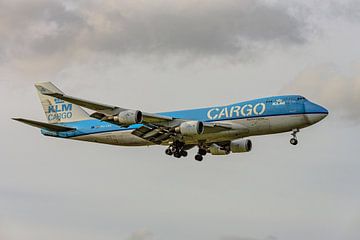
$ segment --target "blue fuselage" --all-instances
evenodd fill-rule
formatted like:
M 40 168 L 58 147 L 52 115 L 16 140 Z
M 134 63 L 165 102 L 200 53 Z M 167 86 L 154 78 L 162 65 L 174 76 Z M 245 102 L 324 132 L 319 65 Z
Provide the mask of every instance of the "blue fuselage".
M 328 111 L 323 107 L 309 101 L 304 97 L 297 95 L 290 95 L 286 96 L 279 96 L 263 98 L 238 103 L 225 106 L 216 106 L 214 107 L 158 113 L 161 115 L 175 118 L 205 122 L 222 122 L 239 123 L 245 125 L 250 128 L 252 127 L 256 130 L 250 132 L 248 135 L 270 134 L 275 133 L 289 131 L 295 128 L 302 128 L 313 124 L 319 121 L 327 115 Z M 81 140 L 92 141 L 97 141 L 92 138 L 87 140 L 85 136 L 119 132 L 129 132 L 143 125 L 137 124 L 124 128 L 117 125 L 95 119 L 81 121 L 61 124 L 61 125 L 76 128 L 76 131 L 66 132 L 50 132 L 42 129 L 42 133 L 46 135 L 65 138 L 73 138 Z M 116 145 L 143 145 L 139 138 L 139 142 L 132 144 L 124 142 L 123 144 L 119 140 Z M 103 141 L 98 141 L 99 142 L 108 143 Z

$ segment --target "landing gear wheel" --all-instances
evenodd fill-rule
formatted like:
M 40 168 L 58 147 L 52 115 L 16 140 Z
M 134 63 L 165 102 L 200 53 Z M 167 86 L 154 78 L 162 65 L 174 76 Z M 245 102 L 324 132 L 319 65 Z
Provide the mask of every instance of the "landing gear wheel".
M 166 154 L 170 156 L 173 154 L 172 150 L 169 148 L 168 147 L 165 151 Z
M 203 156 L 199 154 L 195 155 L 195 160 L 200 161 L 204 160 L 203 159 Z
M 175 158 L 180 158 L 182 156 L 179 152 L 175 152 L 174 155 Z
M 179 153 L 182 155 L 180 156 L 187 157 L 188 153 L 187 151 L 183 150 Z
M 290 138 L 290 142 L 292 145 L 296 145 L 298 144 L 297 135 L 296 137 L 297 133 L 301 130 L 297 129 L 293 129 L 291 134 L 292 136 L 291 140 Z
M 205 156 L 207 152 L 206 149 L 199 148 L 198 153 L 200 155 Z
M 298 140 L 296 138 L 292 138 L 291 137 L 290 142 L 292 145 L 297 145 L 298 144 Z

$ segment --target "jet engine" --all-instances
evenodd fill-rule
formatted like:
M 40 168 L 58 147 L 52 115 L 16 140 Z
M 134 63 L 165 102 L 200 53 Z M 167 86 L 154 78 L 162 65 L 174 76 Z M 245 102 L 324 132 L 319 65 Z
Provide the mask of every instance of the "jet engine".
M 122 125 L 128 125 L 137 124 L 142 122 L 143 118 L 142 112 L 137 110 L 127 110 L 122 112 L 121 112 L 117 115 L 112 117 L 112 120 L 121 124 Z
M 175 132 L 179 133 L 185 136 L 190 136 L 199 135 L 203 133 L 204 129 L 204 125 L 202 122 L 196 121 L 188 121 L 180 124 L 175 130 Z
M 247 139 L 242 139 L 240 140 L 236 140 L 231 142 L 230 144 L 230 148 L 231 152 L 236 153 L 247 152 L 251 151 L 252 148 L 252 144 L 251 140 Z

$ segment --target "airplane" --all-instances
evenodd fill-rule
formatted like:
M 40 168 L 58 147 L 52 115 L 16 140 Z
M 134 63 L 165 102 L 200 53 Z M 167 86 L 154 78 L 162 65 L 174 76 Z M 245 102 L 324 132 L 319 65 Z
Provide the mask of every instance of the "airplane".
M 308 100 L 304 97 L 299 95 L 287 95 L 261 98 L 228 105 L 186 110 L 156 113 L 151 113 L 90 101 L 67 95 L 50 82 L 36 83 L 35 85 L 47 119 L 47 123 L 21 118 L 12 119 L 41 129 L 41 133 L 46 136 L 122 146 L 139 146 L 162 145 L 167 146 L 165 153 L 176 158 L 186 157 L 190 149 L 197 146 L 198 150 L 194 160 L 201 161 L 206 154 L 219 155 L 227 155 L 231 153 L 244 153 L 252 150 L 252 142 L 248 138 L 252 136 L 291 132 L 290 144 L 298 145 L 297 134 L 302 128 L 308 127 L 324 119 L 328 114 L 328 110 L 323 107 Z M 83 108 L 89 109 L 95 112 L 89 115 Z

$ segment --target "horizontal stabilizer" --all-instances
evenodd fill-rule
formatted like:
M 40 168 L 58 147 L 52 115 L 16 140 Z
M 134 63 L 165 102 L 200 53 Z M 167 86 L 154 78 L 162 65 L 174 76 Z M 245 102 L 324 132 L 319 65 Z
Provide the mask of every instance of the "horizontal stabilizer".
M 12 118 L 12 119 L 29 125 L 35 127 L 43 129 L 50 131 L 60 132 L 71 131 L 75 130 L 77 129 L 73 128 L 62 126 L 52 124 L 31 120 L 19 118 Z

